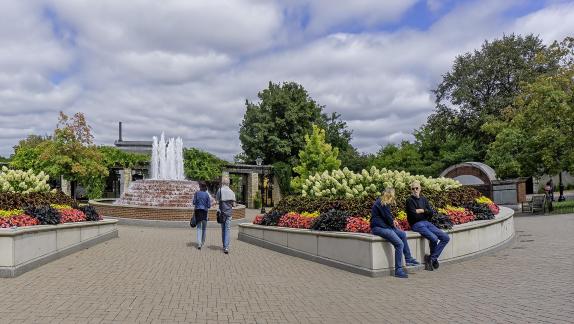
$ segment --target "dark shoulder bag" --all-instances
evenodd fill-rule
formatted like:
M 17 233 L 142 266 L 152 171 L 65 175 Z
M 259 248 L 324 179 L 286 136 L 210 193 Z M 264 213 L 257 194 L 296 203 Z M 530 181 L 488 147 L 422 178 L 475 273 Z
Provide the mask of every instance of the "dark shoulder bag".
M 192 212 L 192 216 L 190 222 L 190 226 L 191 228 L 195 228 L 197 225 L 197 223 L 195 215 L 195 210 Z

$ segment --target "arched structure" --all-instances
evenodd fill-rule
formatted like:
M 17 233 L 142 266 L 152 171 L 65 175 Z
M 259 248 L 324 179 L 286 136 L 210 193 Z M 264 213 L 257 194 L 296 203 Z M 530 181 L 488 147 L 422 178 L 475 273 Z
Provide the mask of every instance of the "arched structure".
M 464 185 L 469 185 L 475 187 L 485 195 L 492 198 L 492 184 L 497 180 L 496 173 L 491 167 L 483 163 L 477 162 L 464 162 L 449 167 L 442 172 L 440 176 L 454 179 L 460 182 Z

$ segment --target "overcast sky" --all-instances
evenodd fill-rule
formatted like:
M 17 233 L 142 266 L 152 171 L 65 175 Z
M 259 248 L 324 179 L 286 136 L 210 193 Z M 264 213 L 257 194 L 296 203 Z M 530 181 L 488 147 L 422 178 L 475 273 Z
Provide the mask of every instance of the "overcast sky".
M 353 133 L 353 143 L 361 152 L 375 152 L 383 145 L 413 138 L 413 130 L 421 126 L 435 107 L 430 92 L 450 68 L 456 55 L 478 48 L 484 42 L 511 33 L 539 35 L 547 44 L 574 33 L 574 1 L 531 1 L 353 0 L 203 0 L 129 0 L 0 0 L 0 155 L 8 157 L 19 140 L 30 134 L 46 135 L 53 132 L 60 109 L 70 115 L 82 111 L 92 127 L 97 144 L 113 145 L 118 136 L 118 121 L 123 121 L 123 140 L 148 140 L 164 131 L 171 137 L 182 136 L 185 147 L 198 147 L 230 160 L 241 151 L 238 132 L 245 109 L 245 99 L 257 101 L 257 93 L 273 82 L 294 81 L 302 84 L 319 104 L 326 106 L 326 112 L 339 111 Z

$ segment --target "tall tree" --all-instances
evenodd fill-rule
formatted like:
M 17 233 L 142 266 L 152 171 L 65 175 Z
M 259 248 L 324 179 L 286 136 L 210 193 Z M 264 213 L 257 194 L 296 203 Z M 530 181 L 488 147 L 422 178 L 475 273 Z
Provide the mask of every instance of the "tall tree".
M 306 144 L 303 150 L 299 151 L 299 164 L 292 169 L 299 175 L 293 179 L 291 183 L 292 190 L 299 192 L 303 183 L 310 175 L 318 172 L 329 171 L 340 168 L 341 162 L 338 158 L 338 148 L 334 148 L 325 142 L 325 131 L 316 125 L 312 125 L 312 135 L 305 135 L 305 140 Z
M 339 150 L 339 158 L 341 161 L 341 167 L 347 167 L 351 170 L 358 171 L 368 167 L 369 159 L 370 155 L 360 154 L 355 147 L 354 148 L 350 142 L 352 137 L 352 132 L 348 127 L 346 122 L 340 119 L 341 114 L 334 112 L 329 115 L 327 114 L 322 114 L 322 120 L 320 124 L 320 127 L 325 130 L 326 138 L 326 142 Z
M 305 145 L 305 135 L 310 133 L 312 124 L 320 124 L 322 107 L 313 100 L 302 86 L 294 82 L 285 82 L 281 85 L 270 82 L 268 88 L 258 93 L 260 101 L 256 104 L 246 100 L 246 111 L 240 129 L 240 140 L 244 154 L 242 158 L 247 162 L 252 163 L 258 157 L 262 157 L 267 165 L 277 162 L 287 162 L 293 166 L 297 158 L 297 154 Z
M 493 41 L 485 41 L 480 50 L 458 56 L 455 60 L 452 69 L 444 75 L 442 81 L 433 92 L 435 96 L 436 110 L 416 134 L 417 140 L 421 145 L 421 153 L 427 165 L 436 163 L 437 168 L 448 167 L 440 161 L 441 149 L 444 153 L 443 143 L 447 144 L 464 145 L 471 149 L 467 155 L 462 150 L 453 163 L 474 159 L 483 161 L 489 144 L 494 141 L 496 135 L 482 127 L 485 123 L 501 119 L 504 109 L 513 103 L 522 83 L 529 83 L 539 76 L 556 71 L 563 55 L 544 45 L 538 36 L 529 35 L 525 37 L 512 34 Z
M 338 148 L 340 152 L 345 151 L 350 151 L 354 150 L 353 146 L 350 143 L 352 136 L 352 131 L 348 129 L 346 122 L 340 119 L 341 114 L 334 112 L 329 115 L 327 114 L 322 114 L 321 123 L 318 125 L 325 130 L 326 142 L 330 144 L 335 148 Z
M 497 136 L 495 141 L 490 145 L 486 161 L 496 169 L 498 174 L 504 177 L 537 175 L 546 174 L 556 174 L 564 170 L 574 172 L 574 107 L 574 64 L 560 69 L 558 73 L 538 77 L 534 82 L 525 85 L 513 105 L 508 109 L 511 120 Z
M 32 169 L 36 171 L 43 171 L 55 179 L 62 176 L 69 181 L 76 181 L 86 188 L 89 198 L 99 198 L 102 194 L 102 181 L 108 174 L 108 170 L 103 160 L 103 156 L 93 144 L 93 137 L 91 133 L 91 129 L 82 113 L 77 113 L 71 118 L 60 111 L 59 121 L 53 136 L 49 138 L 44 138 L 32 135 L 15 147 L 15 154 L 10 166 L 22 169 Z

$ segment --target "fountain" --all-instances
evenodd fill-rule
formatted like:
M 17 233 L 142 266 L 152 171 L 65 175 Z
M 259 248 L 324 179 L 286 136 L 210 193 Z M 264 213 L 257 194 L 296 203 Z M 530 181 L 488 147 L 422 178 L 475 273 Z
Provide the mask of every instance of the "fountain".
M 185 180 L 183 162 L 183 143 L 181 138 L 170 138 L 166 141 L 163 131 L 159 139 L 154 136 L 152 142 L 152 157 L 150 165 L 150 179 L 135 181 L 131 183 L 128 190 L 114 203 L 120 205 L 149 206 L 168 207 L 176 207 L 193 208 L 192 200 L 194 195 L 199 189 L 199 185 L 197 181 L 191 181 Z M 216 203 L 212 196 L 212 204 Z
M 158 220 L 189 220 L 194 207 L 192 203 L 194 194 L 199 190 L 199 182 L 185 179 L 183 159 L 183 142 L 180 137 L 166 139 L 162 131 L 160 138 L 153 136 L 150 166 L 150 179 L 139 180 L 132 182 L 122 196 L 111 204 L 106 199 L 94 200 L 90 201 L 102 215 L 124 218 Z M 244 206 L 239 205 L 233 212 L 233 218 L 244 218 Z M 212 207 L 208 213 L 209 220 L 215 219 L 216 201 L 211 194 Z

